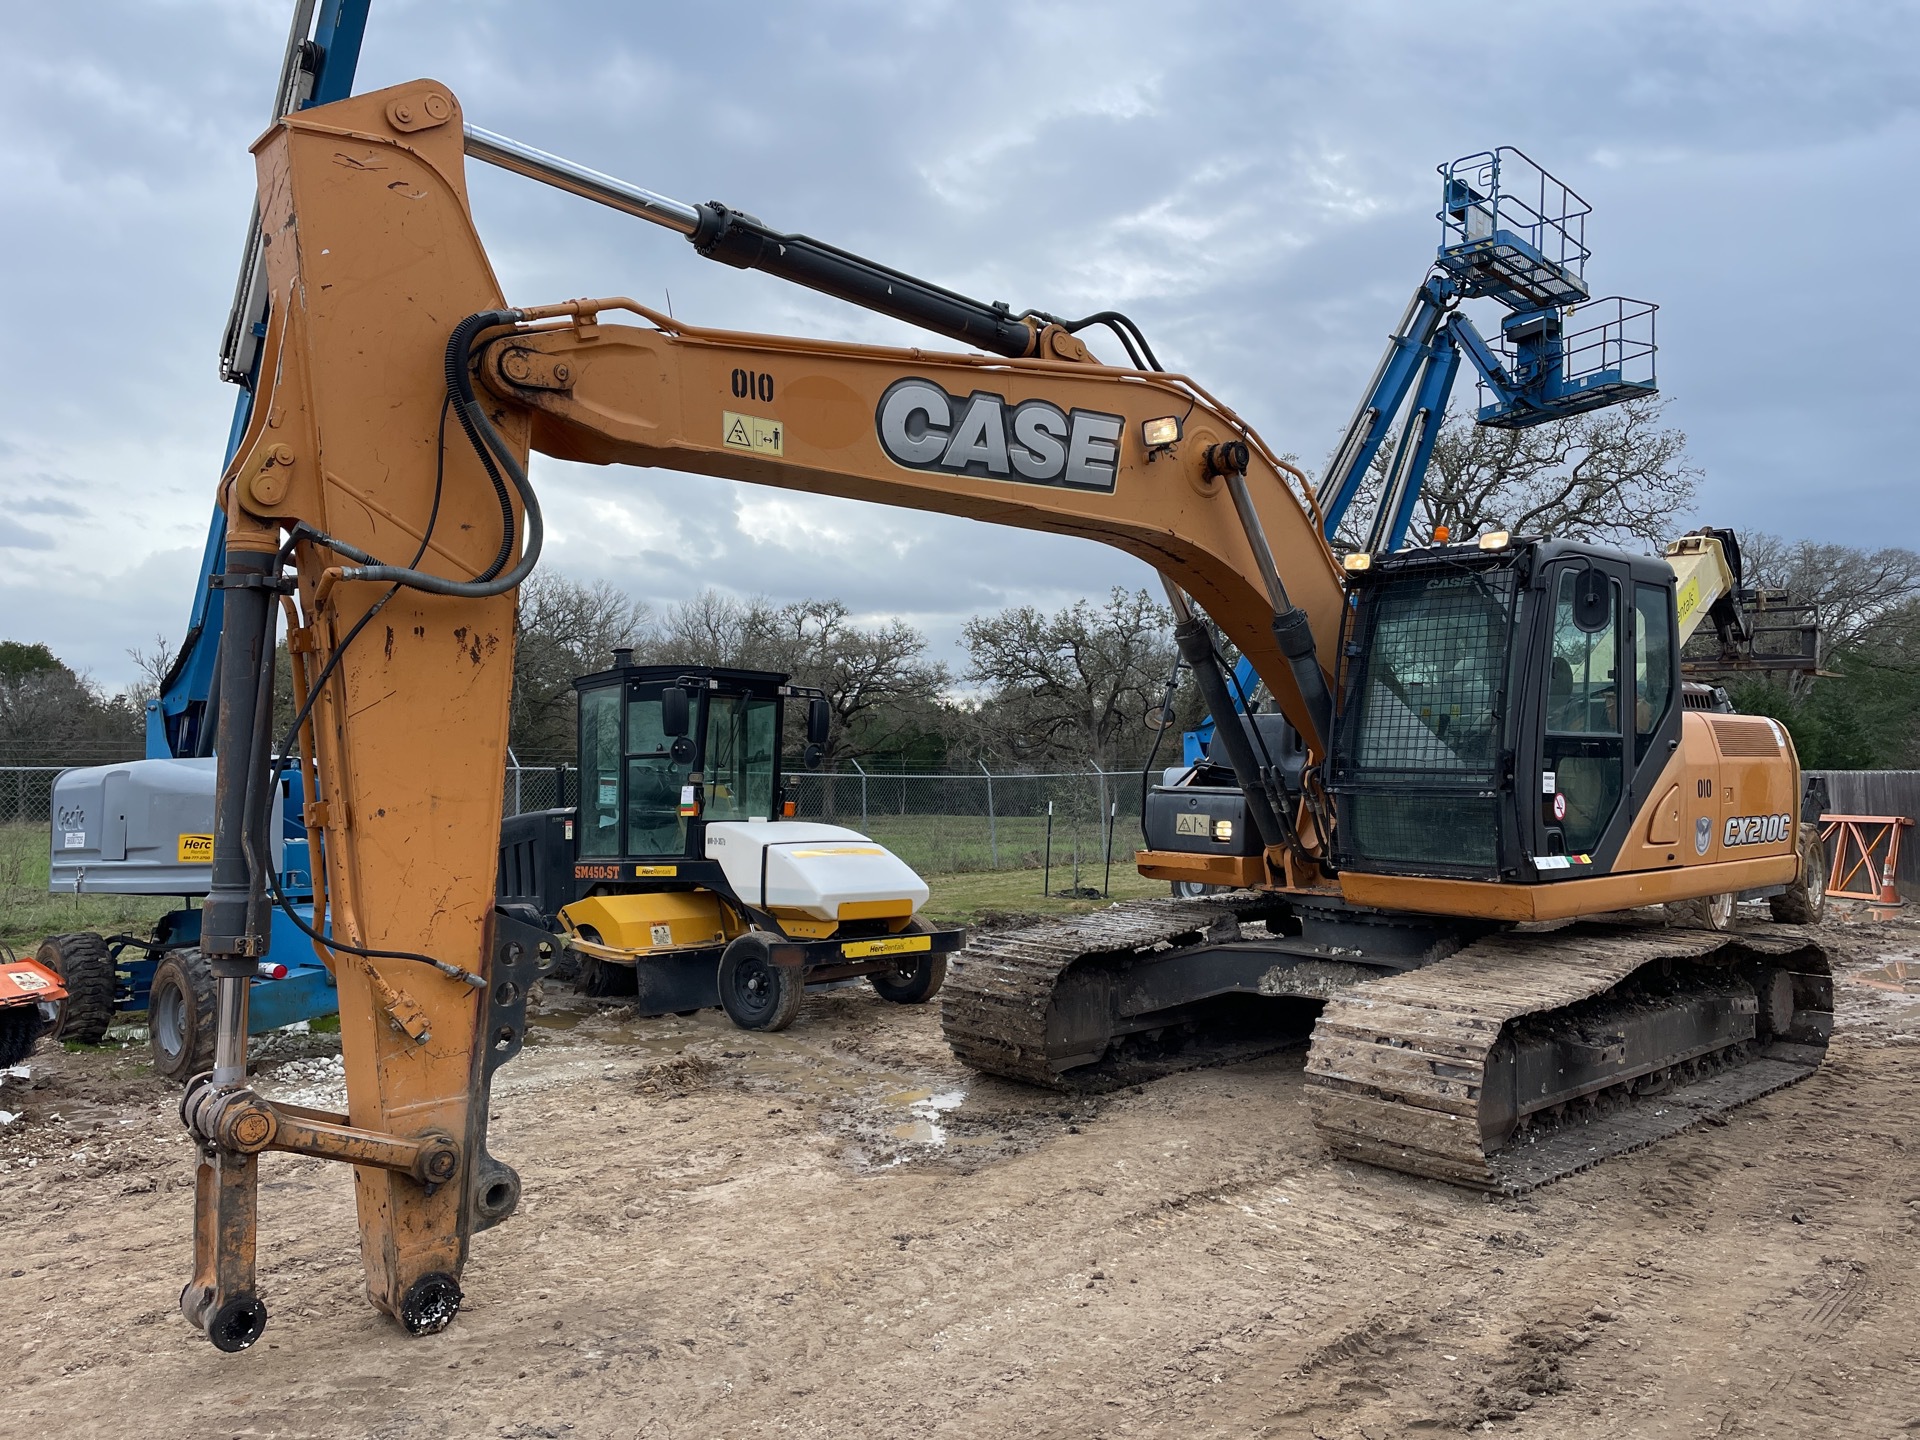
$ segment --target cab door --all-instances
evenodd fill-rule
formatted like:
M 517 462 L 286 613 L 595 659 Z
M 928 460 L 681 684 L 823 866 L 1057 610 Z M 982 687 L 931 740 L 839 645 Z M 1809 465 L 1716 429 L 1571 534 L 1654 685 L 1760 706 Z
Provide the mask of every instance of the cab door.
M 1538 803 L 1534 851 L 1536 878 L 1543 880 L 1585 878 L 1607 871 L 1603 853 L 1617 847 L 1617 822 L 1627 805 L 1634 744 L 1624 717 L 1633 714 L 1633 691 L 1625 624 L 1632 582 L 1625 566 L 1601 557 L 1580 556 L 1553 564 L 1546 577 L 1546 629 L 1539 694 L 1542 706 L 1536 770 Z

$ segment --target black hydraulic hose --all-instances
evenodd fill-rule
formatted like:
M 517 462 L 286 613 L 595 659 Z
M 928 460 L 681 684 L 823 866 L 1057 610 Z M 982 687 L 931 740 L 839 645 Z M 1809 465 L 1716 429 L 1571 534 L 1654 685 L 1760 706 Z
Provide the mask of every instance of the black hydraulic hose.
M 479 312 L 459 322 L 449 340 L 446 357 L 447 388 L 452 409 L 494 485 L 501 504 L 503 520 L 502 548 L 493 565 L 475 582 L 452 581 L 413 568 L 364 563 L 342 568 L 342 580 L 388 582 L 425 592 L 461 598 L 489 598 L 516 588 L 534 569 L 544 541 L 544 526 L 538 502 L 524 469 L 485 414 L 472 389 L 469 366 L 473 338 L 488 328 L 516 323 L 524 314 L 517 310 Z M 527 539 L 519 562 L 503 573 L 500 568 L 511 553 L 515 530 L 510 499 L 495 462 L 506 469 L 526 513 Z
M 1147 800 L 1151 789 L 1150 778 L 1162 738 L 1174 719 L 1174 696 L 1177 690 L 1182 661 L 1177 651 L 1164 690 L 1160 710 L 1161 724 L 1155 731 L 1154 738 L 1141 773 L 1140 827 L 1143 844 L 1151 846 L 1147 831 Z
M 1100 311 L 1074 321 L 1067 321 L 1048 316 L 1038 316 L 1058 324 L 1070 333 L 1095 325 L 1105 326 L 1120 339 L 1137 369 L 1150 369 L 1163 372 L 1164 367 L 1159 363 L 1141 329 L 1131 318 L 1114 311 Z
M 482 975 L 422 953 L 366 948 L 322 933 L 300 916 L 284 892 L 277 869 L 270 864 L 265 868 L 273 900 L 293 925 L 309 939 L 331 950 L 371 959 L 395 959 L 428 965 L 475 988 L 485 988 Z M 444 485 L 444 453 L 437 467 L 432 506 L 414 555 L 406 567 L 380 567 L 372 556 L 303 522 L 295 526 L 280 554 L 283 564 L 298 541 L 321 544 L 372 568 L 404 574 L 418 574 L 416 568 L 425 556 L 437 523 Z M 354 641 L 406 583 L 397 579 L 348 631 L 309 686 L 307 698 L 298 709 L 278 749 L 282 757 L 291 754 L 323 688 Z M 451 392 L 442 407 L 437 445 L 444 452 L 446 414 L 453 399 Z M 268 787 L 269 804 L 277 787 Z M 321 857 L 312 857 L 310 863 L 321 864 Z

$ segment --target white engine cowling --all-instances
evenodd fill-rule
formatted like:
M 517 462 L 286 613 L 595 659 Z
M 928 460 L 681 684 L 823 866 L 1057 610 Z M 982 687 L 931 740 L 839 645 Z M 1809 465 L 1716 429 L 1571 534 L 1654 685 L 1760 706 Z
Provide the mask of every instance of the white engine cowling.
M 845 827 L 801 821 L 710 822 L 705 828 L 705 854 L 720 863 L 736 895 L 746 903 L 769 909 L 795 910 L 825 922 L 841 919 L 841 906 L 908 899 L 916 913 L 928 898 L 929 888 L 911 868 L 879 843 Z

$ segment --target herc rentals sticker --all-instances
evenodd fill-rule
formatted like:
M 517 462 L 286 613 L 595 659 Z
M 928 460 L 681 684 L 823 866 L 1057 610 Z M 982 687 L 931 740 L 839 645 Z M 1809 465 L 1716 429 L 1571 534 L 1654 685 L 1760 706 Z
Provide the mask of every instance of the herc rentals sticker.
M 213 857 L 214 836 L 201 834 L 179 834 L 177 846 L 177 862 L 184 864 L 211 864 Z
M 884 393 L 876 414 L 877 433 L 884 452 L 902 467 L 969 477 L 1110 493 L 1115 489 L 1120 440 L 1125 422 L 1121 416 L 1076 409 L 1069 413 L 1039 398 L 1011 406 L 1001 395 L 977 390 L 964 399 L 950 395 L 934 381 L 912 377 L 893 383 Z
M 1722 841 L 1724 847 L 1732 847 L 1780 842 L 1791 833 L 1792 818 L 1788 813 L 1762 816 L 1730 817 L 1725 823 Z

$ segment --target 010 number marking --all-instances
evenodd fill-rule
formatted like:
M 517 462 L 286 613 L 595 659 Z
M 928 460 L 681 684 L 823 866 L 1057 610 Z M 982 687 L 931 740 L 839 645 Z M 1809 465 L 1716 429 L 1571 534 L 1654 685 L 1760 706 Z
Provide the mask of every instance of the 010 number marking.
M 776 384 L 771 374 L 736 368 L 731 371 L 731 392 L 738 399 L 757 399 L 763 402 L 773 402 Z

